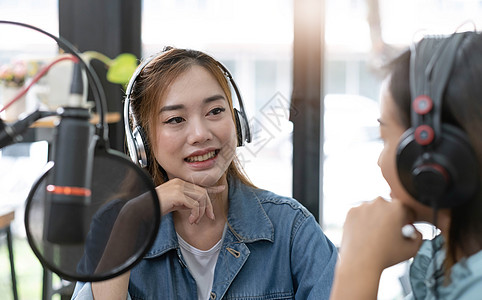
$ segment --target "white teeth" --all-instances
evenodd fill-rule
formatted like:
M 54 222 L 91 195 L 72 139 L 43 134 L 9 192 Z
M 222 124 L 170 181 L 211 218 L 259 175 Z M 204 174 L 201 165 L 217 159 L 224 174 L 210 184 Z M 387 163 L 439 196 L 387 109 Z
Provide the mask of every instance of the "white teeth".
M 186 158 L 186 161 L 189 162 L 198 162 L 207 160 L 213 158 L 215 155 L 215 151 L 211 151 L 211 152 L 204 154 L 205 155 L 194 156 Z

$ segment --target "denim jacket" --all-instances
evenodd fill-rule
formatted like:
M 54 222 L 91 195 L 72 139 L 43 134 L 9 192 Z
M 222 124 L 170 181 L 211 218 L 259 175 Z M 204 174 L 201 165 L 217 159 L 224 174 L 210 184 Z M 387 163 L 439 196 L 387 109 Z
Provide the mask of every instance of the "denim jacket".
M 246 186 L 237 179 L 229 179 L 229 193 L 228 226 L 215 269 L 213 285 L 211 291 L 211 299 L 264 299 L 313 299 L 320 300 L 329 298 L 334 274 L 334 268 L 338 256 L 336 248 L 324 234 L 311 213 L 298 202 L 291 198 L 279 196 L 271 192 Z M 196 283 L 189 271 L 181 253 L 171 213 L 162 218 L 157 238 L 152 247 L 138 265 L 131 270 L 128 292 L 131 299 L 197 299 Z M 74 299 L 92 299 L 90 284 L 78 283 L 74 292 Z

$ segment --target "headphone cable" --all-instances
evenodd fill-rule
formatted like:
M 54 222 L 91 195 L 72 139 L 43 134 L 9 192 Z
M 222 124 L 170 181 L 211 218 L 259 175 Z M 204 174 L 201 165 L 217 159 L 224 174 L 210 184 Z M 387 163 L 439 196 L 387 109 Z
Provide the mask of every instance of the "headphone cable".
M 437 234 L 438 210 L 437 201 L 433 201 L 432 203 L 433 211 L 433 232 L 431 242 L 432 249 L 433 271 L 433 281 L 434 279 L 433 288 L 433 292 L 435 299 L 438 299 L 438 281 L 439 275 L 437 274 L 438 270 L 437 263 L 437 256 L 436 258 L 437 250 L 437 244 L 436 240 Z

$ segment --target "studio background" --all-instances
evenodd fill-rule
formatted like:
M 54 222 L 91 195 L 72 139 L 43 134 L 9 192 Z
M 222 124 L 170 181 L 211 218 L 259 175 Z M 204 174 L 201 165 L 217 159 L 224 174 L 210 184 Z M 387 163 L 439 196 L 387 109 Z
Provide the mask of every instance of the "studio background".
M 318 15 L 322 18 L 321 67 L 322 73 L 320 105 L 323 113 L 320 117 L 320 152 L 319 177 L 320 187 L 317 217 L 326 234 L 335 244 L 339 246 L 345 214 L 350 207 L 380 195 L 388 198 L 388 189 L 376 164 L 382 145 L 378 138 L 378 94 L 381 78 L 378 69 L 382 64 L 408 46 L 421 33 L 450 33 L 460 26 L 467 29 L 482 28 L 482 2 L 474 0 L 410 0 L 404 1 L 376 0 L 325 0 Z M 293 146 L 293 124 L 290 120 L 290 114 L 302 112 L 302 107 L 290 106 L 293 90 L 294 0 L 237 1 L 233 0 L 142 0 L 141 5 L 141 33 L 140 56 L 145 57 L 158 51 L 167 45 L 197 49 L 207 52 L 217 58 L 229 68 L 241 91 L 248 115 L 254 128 L 255 142 L 238 152 L 249 178 L 258 186 L 288 196 L 293 196 Z M 15 207 L 16 217 L 12 227 L 14 235 L 14 250 L 20 299 L 42 299 L 43 270 L 27 245 L 23 221 L 24 202 L 31 185 L 47 161 L 47 142 L 23 143 L 0 149 L 0 206 Z M 0 19 L 27 23 L 41 28 L 55 35 L 59 35 L 59 2 L 55 0 L 0 0 Z M 35 34 L 18 35 L 0 27 L 0 66 L 22 57 L 25 50 L 39 56 L 52 55 L 57 49 L 45 38 Z M 399 277 L 404 275 L 407 264 L 400 264 L 385 271 L 380 286 L 379 299 L 402 299 L 403 291 Z M 11 300 L 10 271 L 4 236 L 0 237 L 0 296 Z M 117 147 L 122 147 L 122 130 L 111 129 Z M 108 99 L 114 108 L 122 99 Z M 60 280 L 54 276 L 53 285 L 60 285 Z M 55 294 L 48 297 L 59 300 L 61 295 Z M 119 5 L 122 1 L 104 1 Z

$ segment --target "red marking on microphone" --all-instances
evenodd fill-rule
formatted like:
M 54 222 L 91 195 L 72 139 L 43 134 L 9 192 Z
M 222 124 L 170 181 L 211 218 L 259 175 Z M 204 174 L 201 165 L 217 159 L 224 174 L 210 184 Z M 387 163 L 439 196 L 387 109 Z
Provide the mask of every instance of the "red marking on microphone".
M 71 195 L 74 196 L 83 196 L 87 197 L 91 196 L 91 190 L 86 188 L 79 187 L 59 186 L 52 185 L 48 185 L 46 188 L 47 191 L 53 194 Z

